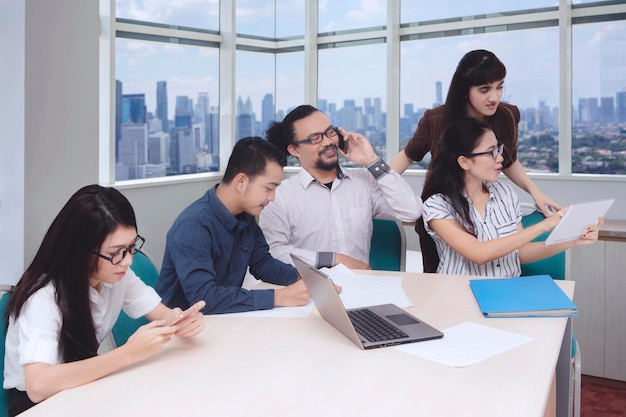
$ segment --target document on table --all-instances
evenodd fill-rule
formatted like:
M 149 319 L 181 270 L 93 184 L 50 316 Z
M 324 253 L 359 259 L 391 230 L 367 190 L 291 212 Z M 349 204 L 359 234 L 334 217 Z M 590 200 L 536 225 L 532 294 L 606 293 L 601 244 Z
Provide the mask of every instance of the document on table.
M 403 308 L 412 306 L 402 287 L 402 277 L 389 275 L 376 275 L 356 274 L 342 264 L 338 264 L 332 268 L 323 268 L 320 270 L 329 275 L 334 283 L 342 287 L 340 297 L 346 309 L 370 306 L 391 303 Z
M 298 318 L 309 317 L 313 309 L 314 303 L 310 299 L 306 305 L 297 307 L 276 307 L 272 309 L 264 310 L 259 310 L 235 313 L 230 313 L 215 315 L 221 317 L 251 317 L 274 318 Z
M 395 349 L 446 365 L 460 368 L 476 364 L 498 354 L 508 351 L 531 341 L 532 337 L 506 331 L 470 322 L 465 322 L 443 330 L 444 335 L 442 339 L 400 345 L 393 348 Z

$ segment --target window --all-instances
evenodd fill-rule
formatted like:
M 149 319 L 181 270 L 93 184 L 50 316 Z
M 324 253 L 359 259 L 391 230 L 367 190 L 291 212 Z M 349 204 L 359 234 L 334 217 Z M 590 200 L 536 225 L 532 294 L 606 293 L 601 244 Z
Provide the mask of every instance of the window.
M 167 43 L 154 40 L 135 39 L 141 36 L 129 35 L 134 38 L 125 38 L 119 32 L 116 44 L 116 115 L 115 132 L 116 154 L 115 181 L 141 179 L 219 170 L 218 101 L 218 49 L 195 41 L 193 46 L 180 39 L 177 43 Z
M 384 43 L 324 49 L 319 51 L 318 102 L 318 108 L 328 115 L 332 123 L 349 131 L 356 131 L 366 136 L 378 154 L 386 158 L 385 110 L 386 98 L 386 52 Z
M 521 163 L 528 171 L 558 172 L 558 84 L 558 33 L 555 27 L 529 30 L 497 32 L 481 35 L 444 37 L 403 42 L 401 54 L 401 94 L 400 149 L 403 149 L 415 130 L 418 122 L 425 110 L 435 107 L 445 102 L 450 81 L 459 61 L 465 53 L 475 49 L 486 49 L 492 51 L 507 67 L 502 100 L 518 107 L 522 116 L 519 126 L 518 157 Z M 423 161 L 413 164 L 413 168 L 426 168 L 430 160 L 430 154 Z
M 572 154 L 572 172 L 577 173 L 608 174 L 626 174 L 626 57 L 623 52 L 626 47 L 626 21 L 574 25 L 572 34 L 573 52 L 572 75 L 573 79 Z
M 232 138 L 263 134 L 271 120 L 280 120 L 295 106 L 310 102 L 328 114 L 333 123 L 367 135 L 380 156 L 391 159 L 410 139 L 423 112 L 444 102 L 454 69 L 464 53 L 476 48 L 492 50 L 508 67 L 503 100 L 519 107 L 520 114 L 518 158 L 527 171 L 557 173 L 625 174 L 626 137 L 626 56 L 621 53 L 626 45 L 626 2 L 619 0 L 573 0 L 571 12 L 552 0 L 455 2 L 444 0 L 434 3 L 421 0 L 344 0 L 237 0 L 234 17 L 225 15 L 231 8 L 221 8 L 220 0 L 114 0 L 116 5 L 115 46 L 115 127 L 115 177 L 117 181 L 220 170 L 219 154 L 231 146 Z M 233 115 L 228 107 L 220 117 L 219 85 L 235 85 Z M 560 74 L 568 74 L 570 54 L 560 36 L 567 36 L 572 29 L 572 86 L 561 85 Z M 220 53 L 235 54 L 235 67 L 220 75 Z M 305 12 L 317 10 L 317 28 L 306 34 Z M 399 27 L 387 28 L 389 13 L 399 13 Z M 569 87 L 572 93 L 571 109 L 561 109 L 561 97 L 569 97 Z M 222 139 L 218 122 L 232 116 L 235 132 L 230 132 L 230 124 L 222 125 Z M 394 51 L 399 50 L 399 72 L 387 68 L 398 60 Z M 223 42 L 235 31 L 235 52 L 231 51 L 231 42 Z M 559 167 L 559 160 L 567 162 L 571 152 L 572 166 Z M 425 169 L 429 155 L 421 162 L 411 167 Z M 559 26 L 571 13 L 571 26 Z M 558 131 L 571 122 L 572 131 Z M 227 27 L 234 18 L 235 28 Z

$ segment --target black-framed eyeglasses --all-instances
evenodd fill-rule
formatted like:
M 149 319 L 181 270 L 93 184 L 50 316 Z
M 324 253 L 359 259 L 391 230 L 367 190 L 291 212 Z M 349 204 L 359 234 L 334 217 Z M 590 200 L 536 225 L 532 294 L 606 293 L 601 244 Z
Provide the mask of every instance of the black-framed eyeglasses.
M 305 139 L 299 140 L 294 141 L 294 144 L 299 145 L 297 144 L 308 143 L 314 145 L 320 143 L 323 139 L 325 135 L 329 139 L 337 136 L 338 132 L 336 127 L 330 126 L 326 131 L 319 133 L 314 133 L 310 135 Z
M 110 262 L 114 265 L 120 264 L 129 252 L 132 256 L 139 250 L 140 250 L 145 242 L 145 238 L 138 235 L 132 244 L 125 248 L 120 248 L 110 256 L 103 255 L 99 253 L 91 251 L 92 253 Z
M 502 155 L 503 151 L 503 144 L 500 144 L 492 150 L 490 151 L 481 152 L 477 153 L 472 153 L 465 156 L 470 157 L 471 157 L 483 155 L 491 155 L 495 161 L 499 155 Z

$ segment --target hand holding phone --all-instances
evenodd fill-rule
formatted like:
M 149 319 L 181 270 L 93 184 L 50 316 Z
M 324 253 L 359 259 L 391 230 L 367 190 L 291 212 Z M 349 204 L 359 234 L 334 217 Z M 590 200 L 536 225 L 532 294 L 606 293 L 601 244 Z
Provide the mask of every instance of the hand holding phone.
M 346 147 L 346 143 L 343 136 L 339 130 L 339 128 L 335 127 L 335 132 L 337 133 L 338 139 L 338 148 L 345 153 L 346 153 L 347 149 Z
M 190 307 L 184 311 L 177 317 L 174 320 L 170 325 L 171 326 L 178 324 L 181 321 L 187 317 L 203 308 L 206 303 L 202 300 L 201 300 Z

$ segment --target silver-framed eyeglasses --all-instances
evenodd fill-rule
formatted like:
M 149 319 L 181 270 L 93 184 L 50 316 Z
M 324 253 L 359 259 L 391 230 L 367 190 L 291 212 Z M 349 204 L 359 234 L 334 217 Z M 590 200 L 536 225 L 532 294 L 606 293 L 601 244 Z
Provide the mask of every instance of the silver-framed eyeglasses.
M 138 235 L 135 240 L 130 246 L 124 248 L 120 248 L 116 251 L 110 256 L 108 256 L 92 251 L 92 253 L 110 262 L 114 265 L 120 264 L 129 252 L 132 256 L 139 250 L 140 250 L 145 242 L 145 238 Z
M 502 155 L 503 151 L 503 144 L 500 144 L 492 150 L 490 151 L 481 152 L 477 153 L 472 153 L 466 156 L 471 157 L 483 155 L 491 155 L 495 161 L 499 155 Z
M 314 133 L 310 135 L 305 139 L 299 140 L 294 141 L 294 144 L 299 145 L 297 144 L 307 143 L 313 145 L 317 144 L 321 142 L 325 136 L 330 139 L 338 135 L 337 127 L 331 126 L 325 131 L 320 133 Z

